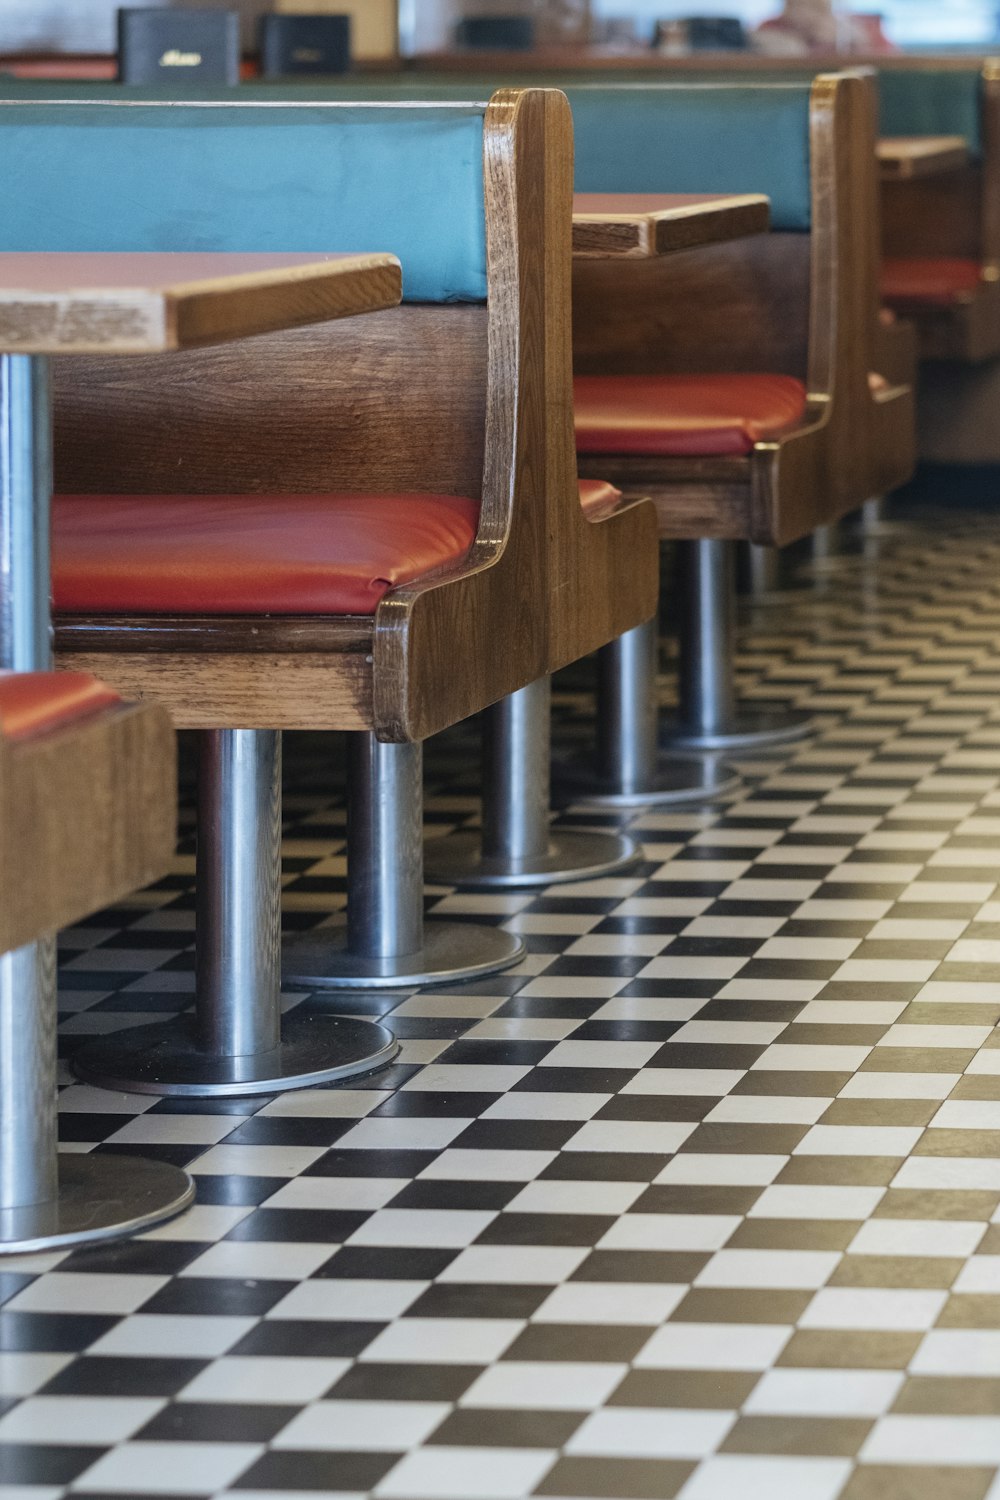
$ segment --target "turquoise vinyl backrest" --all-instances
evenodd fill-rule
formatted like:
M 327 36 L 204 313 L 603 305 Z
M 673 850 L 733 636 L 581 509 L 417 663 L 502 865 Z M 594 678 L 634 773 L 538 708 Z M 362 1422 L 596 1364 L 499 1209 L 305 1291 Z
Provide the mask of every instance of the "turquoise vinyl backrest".
M 564 89 L 572 106 L 575 147 L 575 186 L 579 192 L 757 192 L 770 197 L 775 230 L 808 231 L 811 221 L 810 151 L 810 78 L 790 82 L 617 83 L 613 85 L 574 84 L 555 78 L 546 82 Z M 418 76 L 388 81 L 400 97 L 435 100 L 468 98 L 472 92 L 515 82 L 515 78 L 425 82 Z M 350 81 L 340 85 L 310 86 L 310 95 L 358 99 L 373 94 L 376 85 Z M 268 85 L 250 85 L 256 98 L 268 95 Z M 276 95 L 289 97 L 287 84 Z M 386 80 L 376 84 L 384 96 Z
M 979 157 L 982 151 L 982 83 L 980 69 L 973 68 L 957 70 L 905 69 L 892 68 L 880 72 L 878 81 L 880 104 L 880 132 L 886 136 L 959 135 L 965 137 L 974 156 Z
M 810 147 L 810 78 L 804 77 L 789 83 L 749 81 L 651 84 L 571 85 L 564 88 L 573 111 L 577 190 L 583 192 L 757 192 L 771 199 L 773 228 L 806 232 L 811 222 Z M 353 80 L 330 84 L 244 85 L 240 96 L 262 101 L 345 100 L 357 102 L 376 97 L 439 102 L 468 100 L 515 81 L 514 75 L 505 80 L 423 80 L 417 75 L 368 82 Z
M 810 147 L 810 86 L 806 84 L 714 84 L 628 86 L 568 88 L 573 113 L 576 159 L 575 185 L 579 192 L 684 193 L 710 192 L 763 193 L 770 197 L 772 224 L 776 230 L 808 231 L 811 221 Z
M 793 81 L 719 81 L 688 83 L 571 84 L 565 87 L 574 115 L 577 190 L 584 192 L 760 192 L 771 198 L 773 228 L 805 232 L 811 223 L 809 136 L 810 77 L 804 76 Z M 221 105 L 233 97 L 260 107 L 287 105 L 298 118 L 333 102 L 358 105 L 378 100 L 418 101 L 482 111 L 483 104 L 467 105 L 465 101 L 487 97 L 494 87 L 526 81 L 513 75 L 507 78 L 426 80 L 415 74 L 363 82 L 353 79 L 321 84 L 248 84 L 235 91 L 206 91 L 203 101 Z M 24 102 L 43 86 L 0 79 L 0 97 Z M 162 90 L 120 89 L 133 111 L 149 100 L 167 100 Z M 414 269 L 395 242 L 378 247 L 396 250 L 403 262 L 406 296 L 415 297 Z M 228 244 L 211 248 L 315 249 L 315 244 L 269 244 L 262 247 Z M 73 96 L 87 98 L 98 89 L 107 97 L 107 85 L 77 84 Z M 199 105 L 189 102 L 169 107 L 186 122 Z M 0 226 L 0 248 L 21 248 L 4 244 L 4 230 Z M 562 82 L 546 78 L 550 87 Z M 652 148 L 660 140 L 670 145 Z
M 487 294 L 482 157 L 485 106 L 316 103 L 166 103 L 54 102 L 0 101 L 0 251 L 160 251 L 393 252 L 401 259 L 406 301 L 482 301 Z

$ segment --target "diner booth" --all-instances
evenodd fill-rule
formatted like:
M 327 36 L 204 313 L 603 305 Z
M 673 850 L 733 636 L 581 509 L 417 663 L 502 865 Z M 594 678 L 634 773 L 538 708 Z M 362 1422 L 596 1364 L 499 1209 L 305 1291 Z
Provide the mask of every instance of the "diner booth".
M 998 1500 L 1000 1101 L 1000 469 L 1000 39 L 992 7 L 731 0 L 699 9 L 633 0 L 201 0 L 200 5 L 11 0 L 0 22 L 0 1500 L 276 1499 L 561 1500 Z

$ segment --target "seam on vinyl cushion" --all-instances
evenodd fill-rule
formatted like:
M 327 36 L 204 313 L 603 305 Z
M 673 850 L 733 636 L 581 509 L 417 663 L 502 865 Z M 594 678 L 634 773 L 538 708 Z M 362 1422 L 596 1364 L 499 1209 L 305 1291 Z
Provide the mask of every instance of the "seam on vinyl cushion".
M 881 295 L 889 301 L 947 307 L 968 299 L 982 284 L 981 267 L 976 260 L 952 258 L 923 258 L 917 259 L 893 258 L 883 262 L 881 278 Z
M 6 740 L 20 741 L 69 725 L 122 702 L 118 694 L 91 674 L 83 672 L 48 672 L 28 673 L 0 672 L 0 732 Z
M 788 376 L 768 374 L 715 374 L 711 375 L 581 376 L 575 382 L 577 448 L 579 452 L 659 456 L 738 456 L 750 454 L 754 445 L 800 424 L 806 411 L 806 390 L 800 381 Z
M 59 495 L 53 502 L 53 585 L 55 608 L 61 612 L 202 614 L 372 614 L 387 591 L 462 560 L 475 540 L 480 505 L 472 499 L 442 495 L 350 494 L 250 496 L 188 495 Z

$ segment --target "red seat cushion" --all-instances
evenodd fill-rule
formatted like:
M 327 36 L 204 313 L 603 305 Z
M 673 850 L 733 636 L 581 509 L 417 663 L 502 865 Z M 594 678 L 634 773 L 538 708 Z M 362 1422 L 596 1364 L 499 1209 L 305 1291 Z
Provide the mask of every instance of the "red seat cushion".
M 806 392 L 802 383 L 791 377 L 767 374 L 720 374 L 716 375 L 582 376 L 575 380 L 576 431 L 578 452 L 658 456 L 736 456 L 749 454 L 756 442 L 775 436 L 801 422 L 806 407 Z
M 579 483 L 580 502 L 587 519 L 597 520 L 613 511 L 622 497 L 622 492 L 606 481 L 589 479 L 581 479 Z
M 14 673 L 3 671 L 0 675 L 0 731 L 6 739 L 21 740 L 59 728 L 120 703 L 118 694 L 87 672 Z
M 474 500 L 440 495 L 339 494 L 271 496 L 56 496 L 53 508 L 53 590 L 56 609 L 62 612 L 208 614 L 372 614 L 386 591 L 462 559 L 475 539 L 479 506 Z
M 882 295 L 887 301 L 941 307 L 947 307 L 968 299 L 981 286 L 981 271 L 979 263 L 973 260 L 937 258 L 933 259 L 890 259 L 883 262 L 881 287 Z

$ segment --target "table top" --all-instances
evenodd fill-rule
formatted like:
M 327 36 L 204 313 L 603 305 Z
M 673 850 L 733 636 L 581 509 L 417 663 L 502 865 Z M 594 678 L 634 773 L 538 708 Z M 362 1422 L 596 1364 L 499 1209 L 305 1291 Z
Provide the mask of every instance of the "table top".
M 922 137 L 885 137 L 878 142 L 877 153 L 882 180 L 903 180 L 956 170 L 967 163 L 969 155 L 968 142 L 960 136 Z
M 322 322 L 397 305 L 401 298 L 401 272 L 398 260 L 390 254 L 339 255 L 255 253 L 7 253 L 0 253 L 0 352 L 46 354 L 93 353 L 147 353 L 195 347 Z
M 717 194 L 578 194 L 574 196 L 573 251 L 576 257 L 616 257 L 647 258 L 763 233 L 769 229 L 770 201 L 761 194 Z

